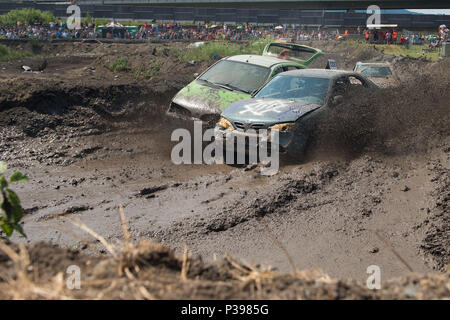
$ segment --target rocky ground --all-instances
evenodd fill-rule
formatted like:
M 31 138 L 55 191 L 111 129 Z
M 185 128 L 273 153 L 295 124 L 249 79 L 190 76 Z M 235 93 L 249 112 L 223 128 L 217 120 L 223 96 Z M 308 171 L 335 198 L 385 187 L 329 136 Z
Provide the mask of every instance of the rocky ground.
M 431 62 L 386 56 L 371 48 L 363 50 L 333 42 L 328 44 L 314 43 L 325 51 L 325 56 L 315 62 L 315 67 L 324 67 L 328 58 L 335 59 L 339 67 L 351 69 L 357 60 L 392 61 L 403 82 L 401 87 L 347 99 L 318 131 L 316 142 L 305 161 L 284 163 L 277 176 L 261 176 L 258 165 L 241 168 L 222 165 L 174 165 L 170 159 L 171 147 L 170 135 L 175 128 L 192 128 L 192 123 L 166 118 L 164 113 L 173 95 L 212 62 L 187 63 L 179 60 L 174 50 L 183 50 L 186 44 L 155 44 L 79 43 L 45 44 L 39 50 L 47 56 L 47 66 L 43 73 L 22 73 L 21 65 L 41 64 L 43 57 L 0 63 L 0 159 L 10 164 L 9 172 L 20 170 L 30 177 L 29 183 L 14 186 L 25 209 L 24 227 L 28 239 L 13 236 L 12 242 L 28 244 L 29 262 L 22 256 L 15 264 L 26 265 L 26 270 L 17 276 L 10 256 L 0 256 L 0 269 L 17 282 L 0 282 L 0 286 L 14 286 L 25 280 L 40 288 L 58 285 L 56 276 L 70 263 L 80 264 L 88 282 L 95 284 L 74 297 L 95 297 L 114 298 L 381 298 L 449 298 L 449 281 L 446 267 L 449 262 L 450 230 L 448 218 L 450 154 L 449 123 L 449 61 Z M 118 208 L 121 204 L 127 217 L 131 243 L 142 243 L 123 252 L 135 252 L 133 258 L 113 257 L 99 241 L 73 225 L 72 221 L 81 221 L 112 245 L 122 246 L 124 234 Z M 377 292 L 366 290 L 367 268 L 370 264 L 381 267 L 383 290 Z M 113 72 L 107 66 L 117 58 L 124 56 L 130 59 L 133 72 Z M 161 66 L 158 74 L 150 78 L 142 77 L 134 70 L 153 62 Z M 13 296 L 44 297 L 32 292 L 1 290 L 5 299 Z M 167 276 L 167 281 L 153 281 L 160 274 Z M 32 50 L 23 44 L 14 44 L 20 50 Z M 59 295 L 73 295 L 61 288 Z M 144 239 L 167 246 L 147 244 Z M 192 255 L 181 256 L 186 247 Z M 194 267 L 186 269 L 186 260 Z

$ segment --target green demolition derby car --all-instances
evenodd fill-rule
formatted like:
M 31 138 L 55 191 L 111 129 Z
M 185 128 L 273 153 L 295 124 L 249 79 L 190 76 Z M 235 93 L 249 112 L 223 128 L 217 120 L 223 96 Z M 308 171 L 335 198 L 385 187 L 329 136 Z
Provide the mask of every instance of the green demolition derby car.
M 303 69 L 315 59 L 323 54 L 321 50 L 307 46 L 288 43 L 271 43 L 266 46 L 262 55 L 237 55 L 224 58 L 215 63 L 188 85 L 178 92 L 172 100 L 168 111 L 168 115 L 184 118 L 197 119 L 207 122 L 215 122 L 223 110 L 233 102 L 250 98 L 253 93 L 257 91 L 265 84 L 276 75 L 282 72 L 298 69 Z

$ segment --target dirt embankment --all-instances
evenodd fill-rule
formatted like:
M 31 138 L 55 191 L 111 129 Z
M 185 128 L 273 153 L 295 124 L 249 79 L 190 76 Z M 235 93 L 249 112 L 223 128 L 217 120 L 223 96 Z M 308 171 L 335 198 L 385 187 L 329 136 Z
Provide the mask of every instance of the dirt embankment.
M 4 255 L 0 256 L 0 268 L 10 283 L 0 282 L 4 297 L 16 297 L 191 298 L 440 298 L 449 297 L 448 274 L 410 275 L 410 270 L 422 274 L 445 271 L 450 257 L 449 194 L 450 140 L 448 59 L 437 63 L 384 56 L 374 50 L 359 52 L 336 42 L 324 46 L 325 55 L 316 67 L 324 67 L 327 58 L 335 59 L 339 65 L 351 69 L 356 61 L 389 59 L 402 77 L 402 87 L 346 97 L 346 102 L 334 109 L 318 130 L 307 161 L 285 165 L 276 177 L 262 177 L 256 167 L 238 168 L 215 165 L 174 165 L 170 159 L 171 145 L 170 134 L 176 127 L 192 128 L 192 123 L 165 118 L 164 113 L 173 94 L 193 78 L 193 74 L 206 68 L 208 63 L 189 64 L 178 60 L 171 45 L 67 43 L 44 48 L 45 52 L 58 56 L 47 58 L 47 68 L 41 73 L 21 73 L 21 65 L 43 62 L 35 59 L 0 64 L 0 159 L 8 162 L 12 170 L 20 170 L 28 174 L 30 182 L 16 187 L 25 209 L 24 227 L 29 239 L 13 238 L 14 243 L 29 242 L 30 261 L 23 274 L 17 277 L 13 262 Z M 137 243 L 143 239 L 166 245 L 172 249 L 148 243 L 129 250 L 126 257 L 113 259 L 99 242 L 69 223 L 77 218 L 111 243 L 118 245 L 124 241 L 117 209 L 122 204 L 129 222 L 130 241 Z M 56 276 L 70 264 L 80 265 L 86 286 L 82 291 L 66 291 Z M 366 290 L 367 268 L 370 264 L 380 266 L 383 277 L 382 291 Z M 133 72 L 112 72 L 108 65 L 120 57 L 128 57 Z M 140 66 L 149 67 L 155 61 L 160 71 L 148 79 L 135 72 Z M 182 253 L 186 244 L 194 257 L 183 261 Z M 321 268 L 324 272 L 300 272 L 284 274 L 293 270 Z M 21 291 L 24 284 L 48 290 Z M 272 271 L 266 272 L 261 265 L 272 265 Z M 41 241 L 72 249 L 58 249 Z M 236 258 L 223 260 L 225 253 Z
M 333 279 L 319 270 L 296 271 L 288 274 L 279 275 L 267 268 L 250 266 L 239 262 L 227 256 L 222 260 L 212 263 L 205 263 L 198 257 L 193 257 L 187 252 L 180 257 L 164 246 L 142 241 L 139 245 L 127 245 L 113 258 L 87 256 L 72 250 L 63 249 L 44 243 L 37 243 L 27 248 L 8 250 L 9 255 L 0 253 L 0 269 L 7 282 L 0 281 L 0 299 L 186 299 L 441 299 L 450 297 L 450 273 L 424 276 L 411 274 L 406 277 L 387 281 L 381 290 L 370 290 L 365 286 L 354 281 L 345 281 Z M 75 266 L 79 267 L 81 279 L 79 290 L 70 290 L 64 280 L 64 273 Z

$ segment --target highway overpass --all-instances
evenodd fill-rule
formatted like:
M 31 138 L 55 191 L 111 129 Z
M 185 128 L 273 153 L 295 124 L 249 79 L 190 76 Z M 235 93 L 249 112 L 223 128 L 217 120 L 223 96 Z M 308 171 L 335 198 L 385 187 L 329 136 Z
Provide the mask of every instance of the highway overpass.
M 77 4 L 114 5 L 120 4 L 125 5 L 144 5 L 174 7 L 193 7 L 216 8 L 245 8 L 250 9 L 263 8 L 292 9 L 365 9 L 371 5 L 377 5 L 383 9 L 450 9 L 449 0 L 356 0 L 352 1 L 348 0 L 282 0 L 278 1 L 274 0 L 246 0 L 242 1 L 232 0 L 78 0 Z M 43 3 L 62 2 L 61 0 L 21 0 L 20 3 Z M 16 0 L 0 0 L 0 3 L 9 3 L 20 2 Z
M 314 27 L 320 26 L 327 27 L 350 27 L 365 26 L 368 16 L 365 11 L 345 11 L 307 10 L 292 8 L 277 7 L 269 8 L 242 7 L 230 8 L 218 8 L 190 7 L 174 5 L 170 6 L 159 6 L 141 3 L 148 0 L 139 0 L 139 4 L 118 4 L 119 0 L 88 1 L 78 0 L 83 18 L 88 12 L 92 17 L 121 20 L 160 21 L 189 23 L 198 22 L 227 23 L 227 24 L 240 23 L 267 24 L 290 24 Z M 404 14 L 381 14 L 381 24 L 398 24 L 399 28 L 421 29 L 430 28 L 434 29 L 441 24 L 450 25 L 450 15 L 426 15 Z M 63 18 L 68 16 L 66 10 L 70 2 L 57 4 L 46 1 L 35 0 L 31 2 L 23 0 L 19 4 L 11 1 L 0 0 L 0 15 L 12 10 L 29 7 L 52 12 L 57 17 Z M 280 3 L 271 0 L 272 4 Z M 411 0 L 411 3 L 420 2 Z M 214 3 L 210 0 L 211 7 Z M 138 0 L 127 0 L 129 2 Z

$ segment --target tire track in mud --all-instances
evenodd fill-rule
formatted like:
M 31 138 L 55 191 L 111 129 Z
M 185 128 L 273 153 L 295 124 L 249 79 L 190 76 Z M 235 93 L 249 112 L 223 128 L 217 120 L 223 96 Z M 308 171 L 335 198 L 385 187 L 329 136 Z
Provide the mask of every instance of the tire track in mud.
M 427 226 L 414 227 L 429 217 L 424 212 L 428 203 L 434 201 L 433 184 L 422 181 L 428 170 L 422 170 L 423 160 L 409 159 L 406 163 L 403 158 L 386 158 L 363 156 L 350 161 L 316 162 L 310 166 L 298 167 L 263 182 L 253 182 L 246 186 L 248 191 L 242 196 L 242 189 L 235 189 L 228 198 L 209 203 L 209 207 L 197 210 L 196 214 L 181 220 L 151 236 L 180 250 L 179 243 L 188 243 L 190 249 L 203 256 L 210 256 L 212 252 L 220 253 L 229 252 L 238 257 L 245 257 L 253 262 L 265 261 L 284 270 L 289 270 L 287 260 L 272 241 L 258 220 L 263 218 L 274 234 L 288 249 L 297 265 L 302 268 L 319 265 L 332 275 L 346 277 L 355 272 L 356 265 L 344 261 L 365 261 L 361 264 L 376 260 L 382 265 L 387 276 L 394 276 L 405 272 L 404 266 L 392 257 L 392 252 L 375 237 L 375 231 L 381 232 L 413 267 L 415 271 L 423 272 L 429 270 L 422 257 L 428 255 L 431 250 L 420 248 Z M 243 171 L 232 171 L 230 182 L 239 185 L 242 180 L 254 180 L 250 173 Z M 440 253 L 446 242 L 436 237 L 435 249 Z M 215 186 L 210 192 L 215 193 L 225 189 Z M 364 279 L 365 268 L 355 277 Z M 433 266 L 434 262 L 429 260 L 428 266 Z
M 230 187 L 231 191 L 212 196 L 212 200 L 200 201 L 200 208 L 202 204 L 208 205 L 207 212 L 201 209 L 194 217 L 190 217 L 178 222 L 173 226 L 161 232 L 164 239 L 168 241 L 178 239 L 187 235 L 191 237 L 204 237 L 213 234 L 227 231 L 247 222 L 274 215 L 278 216 L 291 214 L 293 210 L 305 211 L 338 201 L 338 199 L 329 199 L 321 200 L 320 195 L 328 185 L 332 184 L 338 175 L 340 170 L 344 170 L 345 166 L 334 163 L 315 163 L 314 168 L 305 170 L 302 167 L 291 169 L 277 177 L 256 179 L 258 172 L 250 173 L 244 170 L 235 170 L 228 175 L 224 177 L 224 181 L 236 186 L 236 188 Z M 216 194 L 221 189 L 217 185 L 209 190 L 211 194 Z M 191 226 L 180 230 L 179 226 Z M 184 183 L 185 187 L 189 189 L 189 183 Z
M 225 231 L 251 219 L 260 218 L 274 214 L 281 214 L 289 212 L 289 207 L 301 197 L 305 203 L 307 200 L 306 195 L 320 192 L 322 188 L 332 180 L 339 173 L 336 169 L 318 165 L 319 168 L 308 173 L 301 172 L 292 174 L 276 179 L 276 182 L 270 184 L 268 187 L 272 187 L 273 184 L 277 185 L 276 190 L 255 198 L 250 204 L 244 203 L 239 203 L 232 207 L 221 212 L 210 218 L 210 222 L 205 223 L 203 232 L 205 233 Z M 305 209 L 309 206 L 316 206 L 321 204 L 305 204 Z

